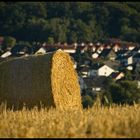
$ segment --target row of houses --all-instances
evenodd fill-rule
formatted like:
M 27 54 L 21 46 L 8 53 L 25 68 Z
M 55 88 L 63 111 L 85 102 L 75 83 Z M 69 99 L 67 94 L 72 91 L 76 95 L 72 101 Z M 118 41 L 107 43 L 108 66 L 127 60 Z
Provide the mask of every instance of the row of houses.
M 131 43 L 127 45 L 127 44 L 121 46 L 121 44 L 117 43 L 115 44 L 111 44 L 97 45 L 100 47 L 97 47 L 93 46 L 94 49 L 91 49 L 91 59 L 84 60 L 84 62 L 81 61 L 80 67 L 78 70 L 81 82 L 80 81 L 81 89 L 82 90 L 87 89 L 91 89 L 91 91 L 95 92 L 99 92 L 103 90 L 104 89 L 104 85 L 107 77 L 109 77 L 115 81 L 117 81 L 121 80 L 125 78 L 125 72 L 121 72 L 123 71 L 120 69 L 124 68 L 130 71 L 133 71 L 134 69 L 138 71 L 140 68 L 140 49 L 138 45 L 131 44 Z M 140 82 L 140 78 L 137 78 L 140 76 L 137 76 L 136 75 L 135 80 L 137 80 L 138 86 L 139 88 Z M 101 64 L 100 62 L 101 58 L 103 60 Z M 83 52 L 84 51 L 81 51 L 81 56 Z M 86 49 L 86 51 L 90 49 Z M 92 59 L 92 63 L 91 61 Z
M 22 54 L 21 55 L 26 53 L 27 54 L 33 54 L 46 53 L 46 52 L 55 50 L 60 49 L 64 50 L 64 51 L 69 53 L 72 54 L 76 53 L 76 49 L 79 48 L 81 52 L 82 53 L 83 53 L 88 50 L 90 50 L 93 55 L 93 59 L 95 55 L 96 57 L 96 52 L 98 56 L 105 55 L 103 54 L 109 53 L 109 54 L 113 52 L 113 56 L 115 51 L 116 52 L 117 52 L 121 50 L 132 50 L 136 47 L 135 44 L 130 43 L 125 45 L 123 43 L 123 45 L 117 42 L 115 43 L 107 42 L 107 44 L 102 44 L 98 42 L 99 43 L 94 44 L 92 43 L 84 44 L 86 43 L 77 44 L 79 43 L 69 44 L 60 44 L 58 43 L 53 45 L 49 45 L 45 43 L 32 46 L 32 47 L 27 46 L 29 45 L 16 45 L 11 49 L 12 48 L 7 48 L 7 49 L 3 54 L 1 57 L 4 58 L 10 56 L 10 52 L 14 55 L 18 54 Z
M 107 77 L 109 77 L 116 81 L 117 81 L 124 78 L 125 77 L 125 73 L 124 73 L 118 69 L 123 66 L 127 69 L 129 70 L 133 70 L 133 64 L 136 64 L 137 68 L 140 61 L 140 49 L 138 45 L 137 44 L 129 43 L 124 43 L 122 44 L 118 41 L 109 41 L 105 43 L 99 43 L 93 44 L 94 43 L 85 44 L 84 43 L 78 44 L 77 43 L 71 44 L 59 44 L 49 45 L 45 43 L 32 46 L 32 47 L 25 45 L 16 45 L 12 48 L 7 50 L 4 52 L 2 52 L 1 56 L 0 56 L 2 60 L 5 60 L 5 58 L 16 57 L 25 57 L 29 55 L 33 55 L 46 54 L 44 53 L 55 51 L 59 49 L 63 50 L 63 51 L 68 53 L 72 56 L 74 63 L 74 67 L 77 71 L 79 76 L 79 80 L 81 87 L 81 91 L 85 89 L 90 89 L 95 92 L 96 91 L 101 91 L 104 87 L 104 83 Z M 81 61 L 80 62 L 76 60 L 77 54 L 78 52 L 82 57 L 87 51 L 89 55 L 88 58 L 85 58 Z M 100 60 L 103 60 L 103 63 L 100 63 Z

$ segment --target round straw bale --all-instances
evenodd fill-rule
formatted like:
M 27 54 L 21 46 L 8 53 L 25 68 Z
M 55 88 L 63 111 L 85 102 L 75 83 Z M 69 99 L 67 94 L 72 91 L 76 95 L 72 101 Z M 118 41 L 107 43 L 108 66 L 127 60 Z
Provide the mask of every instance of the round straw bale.
M 61 109 L 77 108 L 81 108 L 82 106 L 81 102 L 80 89 L 78 78 L 77 74 L 73 66 L 73 63 L 70 56 L 66 53 L 62 51 L 55 51 L 57 52 L 53 52 L 43 55 L 38 55 L 36 56 L 34 55 L 26 57 L 19 58 L 15 58 L 8 61 L 0 64 L 0 103 L 2 102 L 6 102 L 7 104 L 8 109 L 9 107 L 13 107 L 15 109 L 19 109 L 23 107 L 23 105 L 26 105 L 26 107 L 31 108 L 35 106 L 39 107 L 43 105 L 43 106 L 48 107 L 55 107 Z

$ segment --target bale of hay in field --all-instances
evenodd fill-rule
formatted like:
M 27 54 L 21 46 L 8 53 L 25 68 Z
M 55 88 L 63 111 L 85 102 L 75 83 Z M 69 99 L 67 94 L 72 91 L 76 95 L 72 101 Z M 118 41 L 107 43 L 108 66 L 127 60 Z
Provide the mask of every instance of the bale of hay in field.
M 16 109 L 22 108 L 24 104 L 29 108 L 36 106 L 40 107 L 40 105 L 42 105 L 46 107 L 54 107 L 62 109 L 76 108 L 80 108 L 82 107 L 81 103 L 80 88 L 77 74 L 73 66 L 73 63 L 70 56 L 66 53 L 62 51 L 55 51 L 57 52 L 53 52 L 43 55 L 34 55 L 26 57 L 12 59 L 6 62 L 0 63 L 0 103 L 6 101 L 8 109 L 12 107 Z

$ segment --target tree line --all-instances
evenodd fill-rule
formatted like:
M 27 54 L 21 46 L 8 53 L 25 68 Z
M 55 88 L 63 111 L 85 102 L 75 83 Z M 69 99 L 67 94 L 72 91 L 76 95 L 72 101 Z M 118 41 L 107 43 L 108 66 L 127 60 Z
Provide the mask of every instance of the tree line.
M 109 38 L 117 38 L 128 41 L 136 42 L 140 42 L 139 37 L 140 39 L 140 3 L 138 2 L 79 2 L 0 2 L 0 36 L 10 36 L 14 37 L 18 41 L 23 40 L 21 41 L 36 42 L 52 42 L 50 43 L 59 42 L 66 42 L 70 43 L 77 42 L 95 42 L 99 40 L 103 40 Z

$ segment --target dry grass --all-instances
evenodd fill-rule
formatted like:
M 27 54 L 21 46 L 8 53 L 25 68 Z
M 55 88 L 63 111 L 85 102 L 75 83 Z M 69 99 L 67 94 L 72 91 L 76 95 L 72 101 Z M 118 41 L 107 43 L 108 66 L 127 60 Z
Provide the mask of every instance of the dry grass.
M 43 55 L 34 55 L 26 57 L 16 58 L 10 60 L 2 63 L 0 65 L 0 103 L 6 101 L 7 103 L 7 107 L 11 108 L 12 106 L 16 109 L 21 109 L 24 103 L 27 107 L 31 108 L 35 106 L 41 107 L 39 105 L 43 105 L 48 108 L 53 106 L 54 107 L 64 109 L 76 107 L 77 108 L 81 108 L 81 103 L 80 88 L 76 71 L 75 71 L 70 55 L 62 51 L 55 51 L 57 52 L 53 52 Z
M 85 110 L 79 111 L 70 110 L 64 111 L 52 108 L 48 110 L 44 108 L 40 110 L 35 108 L 30 111 L 24 108 L 20 111 L 16 111 L 8 110 L 1 106 L 0 113 L 0 137 L 5 138 L 22 137 L 30 138 L 53 137 L 66 137 L 64 138 L 73 137 L 81 137 L 85 138 L 89 137 L 96 138 L 110 138 L 112 137 L 117 138 L 121 138 L 140 137 L 140 105 L 128 106 L 129 105 L 123 106 L 101 107 L 97 104 L 93 107 Z

